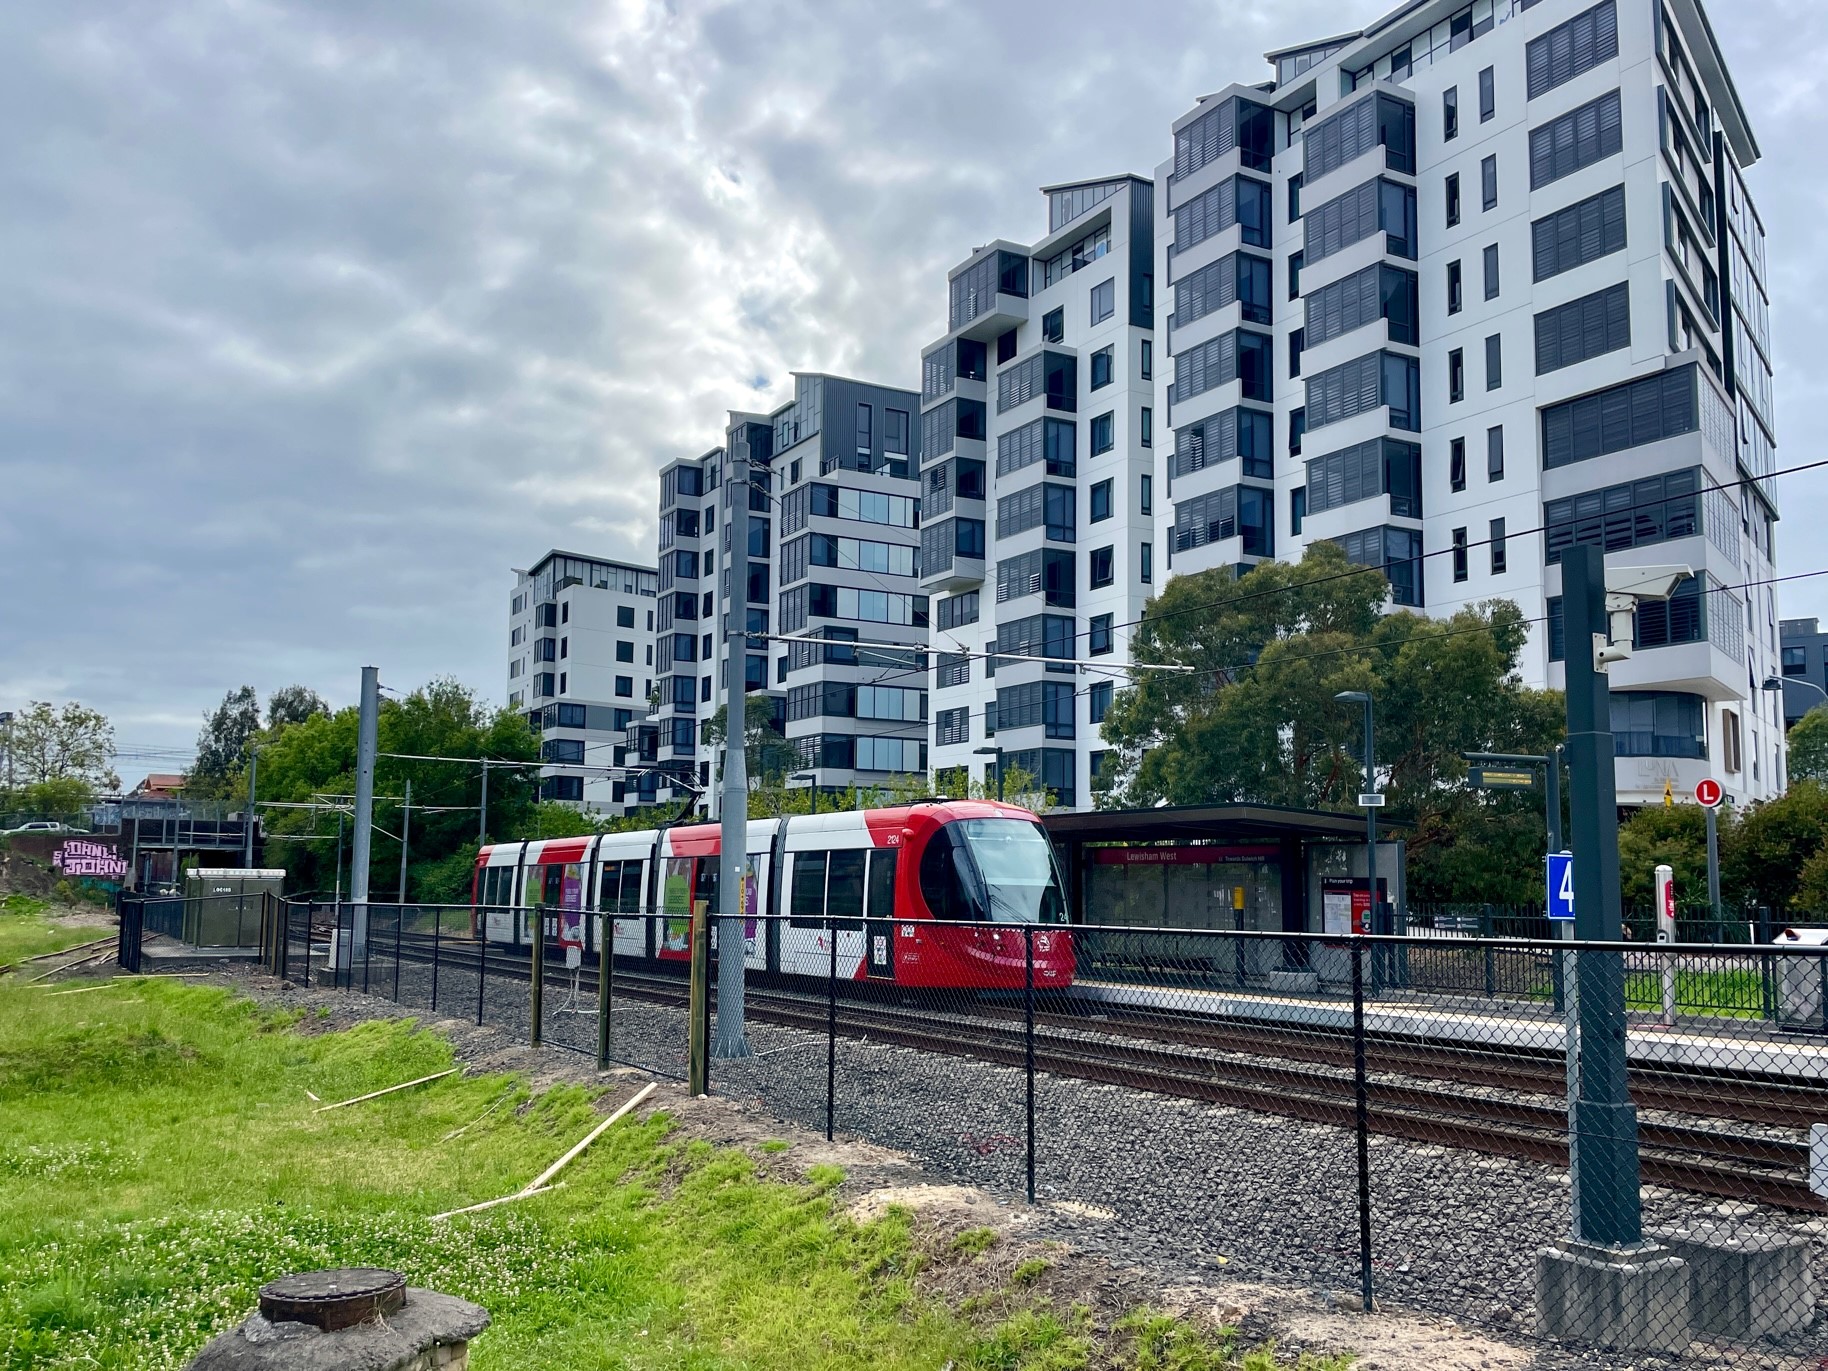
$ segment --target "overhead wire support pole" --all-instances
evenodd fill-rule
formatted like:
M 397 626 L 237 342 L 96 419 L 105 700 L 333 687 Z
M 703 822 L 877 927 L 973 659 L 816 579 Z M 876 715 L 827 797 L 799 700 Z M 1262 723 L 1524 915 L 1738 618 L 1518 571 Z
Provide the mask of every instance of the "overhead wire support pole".
M 377 743 L 379 689 L 378 668 L 367 666 L 362 669 L 359 713 L 354 826 L 351 863 L 352 939 L 351 956 L 365 956 L 368 934 L 368 910 L 374 789 Z
M 1565 550 L 1562 559 L 1566 629 L 1566 676 L 1576 932 L 1581 941 L 1617 941 L 1620 930 L 1620 889 L 1614 743 L 1611 730 L 1609 680 L 1595 660 L 1598 647 L 1610 641 L 1603 556 L 1599 548 L 1582 544 Z M 1580 1043 L 1579 1093 L 1574 1112 L 1580 1164 L 1573 1178 L 1574 1237 L 1578 1241 L 1614 1247 L 1636 1246 L 1642 1239 L 1637 1117 L 1627 1090 L 1623 961 L 1618 953 L 1593 953 L 1579 958 L 1577 976 Z
M 720 848 L 721 875 L 717 885 L 717 1009 L 711 1053 L 717 1058 L 732 1059 L 752 1056 L 745 1032 L 746 956 L 744 919 L 748 912 L 749 871 L 747 858 L 748 786 L 746 771 L 746 682 L 748 585 L 746 576 L 749 530 L 749 465 L 746 447 L 740 440 L 730 445 L 726 521 L 732 551 L 726 561 L 732 590 L 726 600 L 726 719 L 722 776 Z

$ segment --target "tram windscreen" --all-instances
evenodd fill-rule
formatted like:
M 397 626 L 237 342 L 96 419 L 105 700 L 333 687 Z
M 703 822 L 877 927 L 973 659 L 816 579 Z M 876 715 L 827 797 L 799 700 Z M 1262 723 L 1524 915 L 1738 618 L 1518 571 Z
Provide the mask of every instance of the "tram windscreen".
M 1038 825 L 1022 819 L 965 819 L 955 825 L 975 862 L 988 898 L 989 920 L 1002 923 L 1065 922 L 1065 904 L 1051 845 Z

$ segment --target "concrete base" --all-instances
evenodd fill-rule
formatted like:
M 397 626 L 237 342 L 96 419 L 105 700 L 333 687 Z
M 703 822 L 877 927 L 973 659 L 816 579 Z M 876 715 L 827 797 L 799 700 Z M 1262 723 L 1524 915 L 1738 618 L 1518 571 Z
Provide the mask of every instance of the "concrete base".
M 1615 1249 L 1564 1240 L 1539 1251 L 1536 1264 L 1537 1332 L 1544 1337 L 1622 1348 L 1679 1351 L 1688 1346 L 1691 1326 L 1689 1273 L 1685 1262 L 1657 1243 Z
M 1721 1226 L 1703 1224 L 1681 1229 L 1658 1230 L 1654 1238 L 1688 1266 L 1690 1312 L 1694 1331 L 1740 1341 L 1749 1341 L 1807 1326 L 1813 1317 L 1819 1285 L 1810 1263 L 1810 1248 L 1807 1239 L 1738 1233 Z
M 1264 987 L 1271 992 L 1285 994 L 1318 994 L 1320 979 L 1318 973 L 1311 971 L 1272 971 L 1264 975 Z
M 258 1313 L 211 1341 L 190 1364 L 190 1371 L 465 1371 L 469 1341 L 489 1326 L 489 1315 L 480 1307 L 454 1297 L 408 1287 L 404 1307 L 386 1317 L 329 1333 L 300 1322 L 270 1322 Z

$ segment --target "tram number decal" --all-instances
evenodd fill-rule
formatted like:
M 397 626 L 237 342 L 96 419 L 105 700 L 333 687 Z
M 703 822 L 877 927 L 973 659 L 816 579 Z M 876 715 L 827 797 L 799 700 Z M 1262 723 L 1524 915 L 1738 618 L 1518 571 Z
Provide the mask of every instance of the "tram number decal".
M 886 962 L 888 956 L 888 939 L 881 935 L 874 935 L 872 942 L 872 959 L 878 963 Z

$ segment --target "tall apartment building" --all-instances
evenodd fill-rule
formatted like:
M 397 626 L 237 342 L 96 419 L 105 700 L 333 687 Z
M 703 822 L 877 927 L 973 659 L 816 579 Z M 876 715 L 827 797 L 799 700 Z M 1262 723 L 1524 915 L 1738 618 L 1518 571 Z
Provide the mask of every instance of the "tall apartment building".
M 978 249 L 949 273 L 947 334 L 922 351 L 921 585 L 934 595 L 933 761 L 943 791 L 966 769 L 989 779 L 999 763 L 1032 774 L 1067 808 L 1090 808 L 1103 757 L 1098 728 L 1128 661 L 1126 625 L 1137 619 L 1156 582 L 1154 491 L 1154 186 L 1146 177 L 1124 176 L 1045 187 L 1047 234 L 1031 244 L 998 241 Z
M 656 763 L 689 771 L 714 810 L 715 762 L 704 745 L 704 724 L 722 706 L 728 616 L 740 607 L 749 634 L 744 672 L 749 691 L 767 691 L 776 702 L 776 719 L 820 789 L 883 783 L 896 774 L 925 774 L 927 724 L 925 662 L 928 602 L 917 581 L 919 532 L 917 398 L 913 392 L 825 374 L 795 373 L 795 399 L 768 413 L 731 412 L 722 447 L 663 469 L 660 502 L 657 704 L 649 745 Z M 730 544 L 728 460 L 735 453 L 749 461 L 749 535 L 744 557 L 737 557 Z
M 525 713 L 541 740 L 541 798 L 576 803 L 594 810 L 621 814 L 627 805 L 652 800 L 653 778 L 615 776 L 596 769 L 618 764 L 632 726 L 645 715 L 654 673 L 655 610 L 659 579 L 655 569 L 552 550 L 529 570 L 518 570 L 510 604 L 510 655 L 507 673 L 508 707 Z
M 1619 802 L 1648 803 L 1712 773 L 1739 802 L 1770 795 L 1783 784 L 1783 726 L 1776 694 L 1759 689 L 1777 665 L 1776 603 L 1771 579 L 1774 497 L 1755 481 L 1775 469 L 1764 231 L 1741 176 L 1759 151 L 1699 0 L 1425 0 L 1403 5 L 1365 30 L 1270 54 L 1275 79 L 1210 94 L 1173 124 L 1174 158 L 1160 167 L 1157 273 L 1171 291 L 1165 405 L 1173 435 L 1157 535 L 1177 572 L 1298 556 L 1314 538 L 1334 539 L 1352 560 L 1385 569 L 1394 603 L 1442 615 L 1501 596 L 1535 620 L 1522 670 L 1532 684 L 1563 685 L 1559 553 L 1577 542 L 1603 545 L 1612 563 L 1688 564 L 1695 572 L 1671 601 L 1638 610 L 1635 657 L 1611 668 Z

